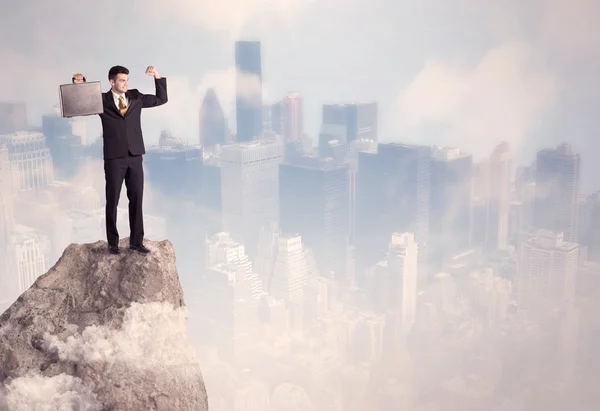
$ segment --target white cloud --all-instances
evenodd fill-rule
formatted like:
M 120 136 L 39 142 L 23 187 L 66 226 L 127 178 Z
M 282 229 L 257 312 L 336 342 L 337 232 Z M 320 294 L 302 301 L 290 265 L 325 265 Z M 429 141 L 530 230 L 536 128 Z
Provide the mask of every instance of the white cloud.
M 223 0 L 218 2 L 209 0 L 172 0 L 168 3 L 157 0 L 134 0 L 126 3 L 116 0 L 106 0 L 100 3 L 92 0 L 80 0 L 74 8 L 72 0 L 54 0 L 50 2 L 38 0 L 33 3 L 12 3 L 7 14 L 12 17 L 0 28 L 0 32 L 10 33 L 21 28 L 23 21 L 32 19 L 39 23 L 28 35 L 34 39 L 43 42 L 60 37 L 64 38 L 76 36 L 80 28 L 92 27 L 98 30 L 109 29 L 110 20 L 121 19 L 123 15 L 128 16 L 128 21 L 132 18 L 152 24 L 142 30 L 163 29 L 155 23 L 182 24 L 210 30 L 225 31 L 231 39 L 237 37 L 252 20 L 262 20 L 266 18 L 272 21 L 290 20 L 296 16 L 303 8 L 316 0 Z M 55 13 L 57 9 L 63 10 L 55 17 L 65 20 L 58 25 L 56 19 L 48 20 L 47 16 Z M 81 46 L 85 48 L 85 39 L 81 39 Z
M 207 90 L 211 88 L 214 89 L 224 111 L 225 116 L 229 117 L 229 126 L 233 128 L 235 119 L 234 114 L 236 86 L 236 70 L 234 66 L 230 66 L 229 68 L 221 70 L 212 70 L 205 73 L 202 78 L 199 85 L 198 90 L 202 97 L 203 98 Z
M 236 92 L 242 95 L 250 98 L 262 90 L 263 102 L 268 101 L 270 97 L 269 86 L 265 82 L 261 85 L 257 77 L 249 75 L 243 74 L 236 76 L 236 70 L 233 65 L 228 68 L 223 70 L 214 70 L 206 72 L 201 79 L 198 89 L 203 95 L 208 88 L 214 88 L 225 111 L 228 112 L 233 110 L 235 106 L 235 102 Z M 237 84 L 238 80 L 240 83 L 238 88 Z
M 250 98 L 255 97 L 257 92 L 261 91 L 261 87 L 257 77 L 249 75 L 236 76 L 236 68 L 232 66 L 226 69 L 208 71 L 202 77 L 198 87 L 193 87 L 187 77 L 169 76 L 167 80 L 169 100 L 165 105 L 144 111 L 143 127 L 145 131 L 145 138 L 148 144 L 157 144 L 160 131 L 164 129 L 170 130 L 176 137 L 187 139 L 190 144 L 199 144 L 199 118 L 201 104 L 207 89 L 214 88 L 229 123 L 230 128 L 235 129 L 235 109 L 236 87 L 239 81 L 239 93 Z M 263 102 L 268 101 L 268 85 L 262 84 Z M 144 93 L 153 91 L 144 89 Z
M 44 336 L 44 349 L 58 354 L 60 360 L 92 365 L 108 371 L 122 369 L 149 370 L 167 378 L 178 375 L 184 377 L 186 372 L 198 373 L 196 355 L 187 335 L 187 307 L 174 309 L 172 305 L 165 303 L 153 303 L 143 304 L 133 303 L 125 313 L 121 329 L 113 329 L 103 326 L 92 326 L 85 328 L 81 334 L 74 333 L 65 339 L 48 334 Z M 49 378 L 35 373 L 15 379 L 5 387 L 4 398 L 0 398 L 0 406 L 4 400 L 12 411 L 38 410 L 46 411 L 78 409 L 82 411 L 94 411 L 102 409 L 90 388 L 84 385 L 81 379 L 64 374 Z
M 164 105 L 157 107 L 144 110 L 143 115 L 143 126 L 144 130 L 152 130 L 144 134 L 148 145 L 153 144 L 157 144 L 161 129 L 167 129 L 173 133 L 176 137 L 187 139 L 190 144 L 198 144 L 198 132 L 199 111 L 200 103 L 200 97 L 199 93 L 195 92 L 189 81 L 189 78 L 180 76 L 166 76 L 169 101 Z M 154 94 L 154 90 L 144 88 L 143 92 Z
M 45 411 L 68 410 L 76 409 L 82 411 L 100 411 L 103 407 L 88 387 L 84 386 L 81 379 L 64 374 L 51 377 L 44 377 L 40 375 L 31 375 L 15 379 L 8 385 L 5 395 L 6 405 L 10 411 L 28 411 L 32 410 Z M 2 405 L 2 398 L 0 398 L 0 405 Z
M 537 0 L 540 17 L 540 27 L 541 39 L 549 50 L 554 52 L 561 51 L 568 55 L 582 57 L 588 59 L 593 56 L 600 56 L 600 27 L 598 20 L 600 13 L 600 3 L 596 0 Z M 600 63 L 596 58 L 596 64 Z
M 302 10 L 303 7 L 314 0 L 225 0 L 221 1 L 201 0 L 174 0 L 169 3 L 169 7 L 153 7 L 149 7 L 145 4 L 140 4 L 140 8 L 151 14 L 153 18 L 164 21 L 171 21 L 175 19 L 185 24 L 196 25 L 206 29 L 224 31 L 228 33 L 230 38 L 235 38 L 239 36 L 246 25 L 253 19 L 262 19 L 267 16 L 280 21 L 284 19 L 289 20 Z
M 489 51 L 472 67 L 441 61 L 429 60 L 419 74 L 400 93 L 389 119 L 389 127 L 404 139 L 407 135 L 423 140 L 418 133 L 432 126 L 439 126 L 442 131 L 434 137 L 437 144 L 456 145 L 476 155 L 488 155 L 498 142 L 504 140 L 517 150 L 531 132 L 535 131 L 544 114 L 558 101 L 559 81 L 534 56 L 534 52 L 528 44 L 517 42 L 510 42 Z
M 183 365 L 188 365 L 195 362 L 195 351 L 188 341 L 186 325 L 187 311 L 186 307 L 175 309 L 168 303 L 153 303 L 143 304 L 133 303 L 125 313 L 122 328 L 116 330 L 103 326 L 89 326 L 80 334 L 75 334 L 64 340 L 52 335 L 45 335 L 44 342 L 46 349 L 51 352 L 57 352 L 61 361 L 71 361 L 79 363 L 101 363 L 110 366 L 118 362 L 142 369 Z

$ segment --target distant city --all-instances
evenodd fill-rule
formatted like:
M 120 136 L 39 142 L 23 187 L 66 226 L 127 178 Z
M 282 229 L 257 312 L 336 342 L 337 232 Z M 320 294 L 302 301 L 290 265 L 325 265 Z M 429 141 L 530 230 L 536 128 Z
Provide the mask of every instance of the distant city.
M 189 316 L 190 334 L 200 358 L 212 411 L 317 411 L 593 410 L 600 401 L 596 388 L 600 367 L 597 355 L 600 301 L 600 192 L 581 193 L 581 156 L 568 143 L 540 148 L 530 164 L 515 164 L 514 148 L 500 140 L 487 159 L 479 162 L 461 148 L 381 142 L 377 101 L 343 102 L 322 105 L 322 124 L 317 137 L 304 132 L 302 90 L 291 91 L 276 102 L 263 102 L 260 41 L 237 41 L 234 50 L 237 70 L 236 130 L 233 134 L 215 89 L 206 90 L 199 114 L 199 144 L 192 144 L 164 129 L 156 146 L 148 147 L 144 162 L 149 193 L 145 198 L 145 237 L 154 240 L 169 239 L 174 245 Z M 102 136 L 88 136 L 84 118 L 62 118 L 58 111 L 43 116 L 41 129 L 28 125 L 26 102 L 0 102 L 0 313 L 54 265 L 69 244 L 105 241 Z M 118 220 L 121 237 L 129 236 L 127 201 L 122 195 Z

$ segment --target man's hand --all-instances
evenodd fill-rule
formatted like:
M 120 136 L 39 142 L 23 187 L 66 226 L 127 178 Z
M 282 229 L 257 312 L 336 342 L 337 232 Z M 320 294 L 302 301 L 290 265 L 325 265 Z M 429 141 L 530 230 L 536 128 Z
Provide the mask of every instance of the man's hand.
M 156 79 L 159 79 L 160 77 L 160 76 L 157 70 L 152 66 L 148 66 L 145 72 L 146 75 L 152 76 Z
M 73 75 L 72 80 L 74 84 L 82 83 L 86 82 L 86 78 L 81 73 L 77 73 Z

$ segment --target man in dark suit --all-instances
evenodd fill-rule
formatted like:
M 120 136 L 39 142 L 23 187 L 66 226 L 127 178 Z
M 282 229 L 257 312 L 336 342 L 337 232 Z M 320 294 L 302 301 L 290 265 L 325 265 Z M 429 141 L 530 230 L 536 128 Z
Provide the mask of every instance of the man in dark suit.
M 158 72 L 153 66 L 149 66 L 144 73 L 155 78 L 156 95 L 143 94 L 136 89 L 128 90 L 128 80 L 129 70 L 121 66 L 114 66 L 109 70 L 108 77 L 112 89 L 103 94 L 103 112 L 100 116 L 103 130 L 103 147 L 106 188 L 106 230 L 109 252 L 113 254 L 119 254 L 119 234 L 117 228 L 117 208 L 122 186 L 125 181 L 129 202 L 130 248 L 143 254 L 150 253 L 143 243 L 144 234 L 142 205 L 144 184 L 143 157 L 145 150 L 140 121 L 142 108 L 156 107 L 165 104 L 168 100 L 166 78 L 161 78 Z M 87 81 L 80 72 L 73 76 L 73 83 L 81 83 Z

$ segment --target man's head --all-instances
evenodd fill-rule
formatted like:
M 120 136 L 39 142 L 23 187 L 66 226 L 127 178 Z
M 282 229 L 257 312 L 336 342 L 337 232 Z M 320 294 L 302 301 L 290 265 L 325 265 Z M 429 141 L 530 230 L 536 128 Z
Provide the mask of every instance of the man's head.
M 129 70 L 122 66 L 114 66 L 109 70 L 108 77 L 112 89 L 115 93 L 120 94 L 125 93 L 128 89 L 128 78 Z

